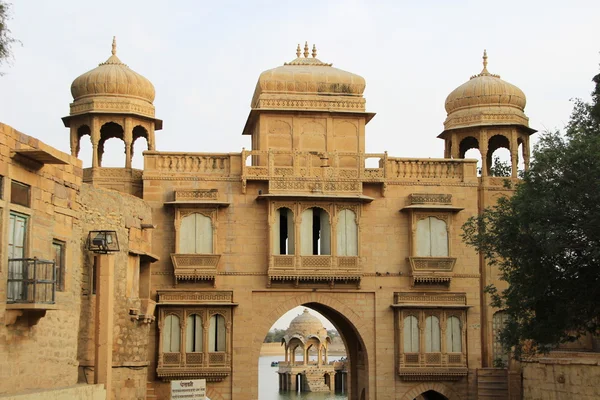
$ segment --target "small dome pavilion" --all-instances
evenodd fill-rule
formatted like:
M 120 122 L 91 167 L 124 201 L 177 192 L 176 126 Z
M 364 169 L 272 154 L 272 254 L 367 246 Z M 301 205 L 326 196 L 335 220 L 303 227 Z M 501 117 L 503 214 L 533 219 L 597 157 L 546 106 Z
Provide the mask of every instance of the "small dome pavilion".
M 301 391 L 331 391 L 333 387 L 331 377 L 335 374 L 334 367 L 328 363 L 328 347 L 331 342 L 326 330 L 320 320 L 306 309 L 292 320 L 281 342 L 285 347 L 285 361 L 279 363 L 279 381 L 280 390 L 296 390 L 298 383 Z M 316 350 L 317 361 L 309 361 L 309 353 Z M 296 360 L 296 354 L 300 348 L 302 352 L 302 360 Z M 296 376 L 301 375 L 300 382 L 296 382 Z
M 117 57 L 116 39 L 113 38 L 111 54 L 109 58 L 93 69 L 79 76 L 72 82 L 71 91 L 73 98 L 68 116 L 62 118 L 64 125 L 70 129 L 71 154 L 76 157 L 79 155 L 81 139 L 85 136 L 89 136 L 92 144 L 92 168 L 84 174 L 84 182 L 89 183 L 99 182 L 103 180 L 115 182 L 112 188 L 140 196 L 140 188 L 130 183 L 134 177 L 141 176 L 141 172 L 132 171 L 132 160 L 135 142 L 140 138 L 146 139 L 148 151 L 155 150 L 155 130 L 162 130 L 162 121 L 156 118 L 154 105 L 155 89 L 150 81 L 130 68 Z M 101 171 L 105 142 L 113 137 L 124 142 L 125 163 L 121 171 L 112 170 L 110 173 Z
M 483 68 L 480 73 L 472 76 L 469 80 L 452 91 L 446 99 L 445 106 L 447 117 L 444 123 L 444 130 L 438 137 L 445 140 L 445 158 L 464 158 L 467 151 L 474 148 L 480 150 L 482 162 L 482 176 L 489 175 L 492 162 L 492 154 L 499 148 L 507 148 L 511 154 L 512 177 L 516 178 L 519 161 L 518 148 L 522 147 L 522 160 L 526 170 L 529 165 L 529 136 L 537 131 L 529 128 L 529 120 L 524 111 L 526 103 L 526 97 L 522 90 L 516 86 L 501 79 L 499 75 L 490 73 L 487 68 L 488 62 L 487 53 L 484 49 L 483 60 Z

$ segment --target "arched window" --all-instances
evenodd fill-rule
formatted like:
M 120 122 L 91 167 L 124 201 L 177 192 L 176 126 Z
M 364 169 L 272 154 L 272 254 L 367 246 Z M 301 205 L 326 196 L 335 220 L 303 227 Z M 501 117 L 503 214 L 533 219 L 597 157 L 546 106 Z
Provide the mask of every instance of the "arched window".
M 219 314 L 211 315 L 209 327 L 209 352 L 222 352 L 226 351 L 226 337 L 225 320 L 223 316 Z
M 501 366 L 508 366 L 508 353 L 505 349 L 501 342 L 500 333 L 508 321 L 508 315 L 503 311 L 499 311 L 494 313 L 492 323 L 492 331 L 493 361 L 492 359 L 493 365 Z
M 418 321 L 415 316 L 407 316 L 404 320 L 403 332 L 404 340 L 404 353 L 419 353 L 419 334 Z
M 354 211 L 348 209 L 344 209 L 338 214 L 337 229 L 337 256 L 358 256 L 358 240 L 356 218 Z
M 446 222 L 435 217 L 426 217 L 428 218 L 420 219 L 417 223 L 416 242 L 416 255 L 420 257 L 448 257 L 448 235 Z
M 209 254 L 213 253 L 213 235 L 212 222 L 210 218 L 200 213 L 192 213 L 182 218 L 179 233 L 179 253 L 184 254 Z
M 186 326 L 186 353 L 199 352 L 203 352 L 203 329 L 201 316 L 197 314 L 192 314 L 188 316 Z
M 170 314 L 164 319 L 163 332 L 163 353 L 175 353 L 180 351 L 180 320 L 178 316 Z
M 291 255 L 295 254 L 295 248 L 294 243 L 295 239 L 294 222 L 294 216 L 292 212 L 289 208 L 284 207 L 276 210 L 275 217 L 275 222 L 273 226 L 273 254 L 278 255 Z
M 425 321 L 425 327 L 426 353 L 441 352 L 440 339 L 440 330 L 439 319 L 435 316 L 428 316 Z
M 329 219 L 329 214 L 321 208 L 314 207 L 306 209 L 302 212 L 301 233 L 301 255 L 331 255 L 331 231 Z
M 447 319 L 446 335 L 447 345 L 446 351 L 453 353 L 460 353 L 462 350 L 461 327 L 459 318 L 452 316 Z

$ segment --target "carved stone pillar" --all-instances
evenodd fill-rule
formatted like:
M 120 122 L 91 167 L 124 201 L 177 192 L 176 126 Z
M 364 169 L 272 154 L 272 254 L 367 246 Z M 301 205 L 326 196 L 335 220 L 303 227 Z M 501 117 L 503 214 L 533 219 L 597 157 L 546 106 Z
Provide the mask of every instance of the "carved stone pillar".
M 450 154 L 452 158 L 456 159 L 460 158 L 460 145 L 458 142 L 458 138 L 456 133 L 452 133 L 451 138 L 451 145 Z
M 488 169 L 492 164 L 488 165 L 488 148 L 487 133 L 486 129 L 481 131 L 480 139 L 479 148 L 481 156 L 482 165 L 481 170 L 481 177 L 488 176 Z
M 512 178 L 517 178 L 518 164 L 518 148 L 517 133 L 516 129 L 511 130 L 510 151 L 511 157 L 512 175 L 511 173 Z
M 127 117 L 125 120 L 124 135 L 125 151 L 126 159 L 125 168 L 131 168 L 132 158 L 132 147 L 133 143 L 132 134 L 133 136 L 132 129 L 132 121 L 130 117 Z
M 317 354 L 317 366 L 320 368 L 322 365 L 322 346 L 319 346 Z
M 530 148 L 529 137 L 525 137 L 523 144 L 523 151 L 524 165 L 524 169 L 527 171 L 529 169 L 530 155 Z
M 203 325 L 203 353 L 204 351 L 203 360 L 203 366 L 206 366 L 205 367 L 209 365 L 209 354 L 210 352 L 208 347 L 209 339 L 208 335 L 209 331 L 209 321 L 205 321 L 208 322 Z
M 79 143 L 80 137 L 79 139 L 77 129 L 75 126 L 71 126 L 70 129 L 70 146 L 71 154 L 74 158 L 78 156 L 79 148 Z
M 99 152 L 100 131 L 99 124 L 96 118 L 92 119 L 91 135 L 92 149 L 93 147 L 92 156 L 92 167 L 95 168 L 99 167 L 99 157 L 98 150 Z

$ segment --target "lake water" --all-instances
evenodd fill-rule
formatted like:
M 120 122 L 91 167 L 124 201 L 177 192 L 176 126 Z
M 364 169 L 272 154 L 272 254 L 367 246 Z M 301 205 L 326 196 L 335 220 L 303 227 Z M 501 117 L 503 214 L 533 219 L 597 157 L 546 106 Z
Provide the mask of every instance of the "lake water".
M 271 361 L 283 361 L 284 357 L 282 355 L 278 356 L 260 356 L 259 361 L 259 400 L 287 400 L 292 399 L 315 400 L 343 400 L 347 399 L 347 394 L 336 394 L 332 392 L 328 393 L 320 393 L 302 392 L 298 393 L 284 392 L 279 392 L 277 367 L 271 367 Z M 342 357 L 328 356 L 329 361 L 336 361 Z

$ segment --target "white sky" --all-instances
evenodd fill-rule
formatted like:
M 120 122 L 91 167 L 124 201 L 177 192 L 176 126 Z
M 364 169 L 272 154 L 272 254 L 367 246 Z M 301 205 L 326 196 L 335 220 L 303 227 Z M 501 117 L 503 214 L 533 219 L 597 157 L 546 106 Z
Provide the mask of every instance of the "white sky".
M 520 87 L 527 96 L 526 114 L 530 117 L 530 126 L 539 130 L 562 128 L 568 120 L 572 106 L 569 99 L 579 97 L 588 100 L 600 60 L 600 0 L 541 1 L 371 1 L 349 0 L 325 1 L 194 1 L 114 0 L 92 1 L 70 0 L 8 0 L 13 2 L 10 30 L 23 44 L 15 47 L 13 64 L 0 66 L 0 121 L 69 153 L 69 133 L 59 118 L 69 113 L 71 81 L 110 57 L 112 35 L 117 36 L 119 59 L 155 84 L 157 117 L 164 120 L 164 129 L 155 135 L 158 151 L 236 152 L 250 145 L 249 137 L 241 135 L 259 73 L 294 59 L 297 43 L 316 43 L 320 60 L 366 77 L 367 110 L 378 114 L 367 126 L 366 146 L 368 152 L 388 152 L 391 156 L 443 157 L 443 142 L 435 137 L 443 130 L 445 98 L 452 90 L 480 72 L 483 48 L 488 49 L 489 71 Z M 124 166 L 123 145 L 113 140 L 106 143 L 103 166 Z M 90 143 L 81 143 L 84 166 L 91 165 Z M 133 165 L 143 166 L 139 147 Z
M 323 322 L 323 326 L 328 330 L 335 329 L 331 322 L 321 314 L 314 310 L 307 307 L 299 306 L 301 307 L 296 307 L 290 310 L 277 320 L 271 329 L 287 329 L 292 320 L 299 315 L 303 313 L 304 309 L 308 309 L 311 314 L 316 317 Z
M 117 36 L 119 58 L 155 84 L 157 117 L 164 120 L 164 129 L 156 133 L 157 150 L 170 151 L 231 152 L 250 147 L 249 137 L 241 135 L 259 73 L 294 59 L 297 43 L 316 43 L 320 60 L 363 76 L 367 82 L 367 110 L 378 114 L 367 127 L 367 152 L 388 152 L 391 156 L 442 157 L 444 143 L 435 137 L 443 130 L 445 96 L 481 70 L 482 49 L 488 49 L 489 71 L 520 87 L 528 97 L 526 111 L 532 127 L 539 130 L 562 128 L 571 112 L 570 97 L 588 98 L 592 89 L 591 78 L 599 71 L 600 1 L 510 1 L 494 2 L 472 1 L 302 1 L 149 1 L 12 0 L 11 31 L 23 44 L 14 48 L 14 62 L 0 68 L 6 74 L 0 78 L 0 121 L 69 153 L 69 133 L 59 118 L 69 113 L 71 81 L 109 58 L 113 34 Z M 124 166 L 123 144 L 112 139 L 106 143 L 104 166 Z M 85 166 L 91 165 L 90 144 L 84 141 L 81 156 Z M 142 161 L 138 146 L 133 166 L 141 167 Z

